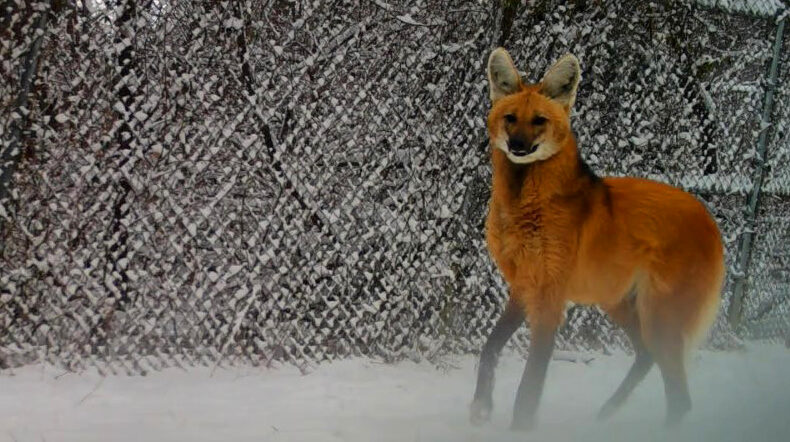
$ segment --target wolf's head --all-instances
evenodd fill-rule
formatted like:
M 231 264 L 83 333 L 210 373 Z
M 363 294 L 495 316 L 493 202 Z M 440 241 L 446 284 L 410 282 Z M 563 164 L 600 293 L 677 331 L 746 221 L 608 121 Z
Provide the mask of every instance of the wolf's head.
M 548 159 L 560 151 L 571 134 L 569 115 L 575 99 L 580 78 L 580 67 L 578 59 L 570 53 L 564 56 L 548 69 L 539 84 L 527 84 L 523 82 L 508 52 L 502 48 L 497 48 L 491 54 L 488 61 L 488 76 L 492 106 L 488 118 L 488 129 L 492 146 L 503 151 L 511 162 L 519 164 L 527 164 Z

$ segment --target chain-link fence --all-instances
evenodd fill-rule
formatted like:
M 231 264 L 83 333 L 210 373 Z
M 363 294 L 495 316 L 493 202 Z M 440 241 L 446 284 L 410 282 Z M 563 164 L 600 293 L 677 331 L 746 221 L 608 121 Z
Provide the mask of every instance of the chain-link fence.
M 3 0 L 2 15 L 0 237 L 0 365 L 42 359 L 77 369 L 90 365 L 136 373 L 169 365 L 319 361 L 361 354 L 392 359 L 477 351 L 503 306 L 507 291 L 486 253 L 483 231 L 490 176 L 484 121 L 488 103 L 484 65 L 491 47 L 504 43 L 532 81 L 564 51 L 579 55 L 584 71 L 573 122 L 583 156 L 602 174 L 650 176 L 687 188 L 703 199 L 719 221 L 727 247 L 729 274 L 724 307 L 729 307 L 735 280 L 747 274 L 741 318 L 746 336 L 780 338 L 788 333 L 790 176 L 788 170 L 788 41 L 781 48 L 773 111 L 762 120 L 777 27 L 782 21 L 782 2 L 679 2 L 596 2 L 328 1 L 59 1 Z M 562 347 L 606 348 L 625 345 L 622 335 L 595 309 L 574 307 L 561 334 Z M 738 261 L 745 231 L 754 232 L 748 268 Z M 762 193 L 758 212 L 748 213 L 748 201 L 757 186 Z M 767 133 L 765 162 L 758 154 L 759 133 Z M 720 341 L 730 335 L 722 319 L 713 335 Z M 760 186 L 753 184 L 760 170 L 766 174 Z M 528 343 L 526 329 L 515 345 Z

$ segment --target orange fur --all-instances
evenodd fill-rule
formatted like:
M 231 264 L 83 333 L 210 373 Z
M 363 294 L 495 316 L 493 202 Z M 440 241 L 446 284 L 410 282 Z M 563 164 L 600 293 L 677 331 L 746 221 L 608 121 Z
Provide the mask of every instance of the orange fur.
M 513 164 L 500 149 L 492 149 L 492 159 L 494 172 L 489 213 L 486 226 L 489 251 L 512 290 L 513 300 L 525 307 L 530 317 L 548 311 L 546 321 L 556 323 L 567 301 L 606 307 L 617 305 L 634 287 L 650 299 L 640 303 L 640 310 L 656 303 L 666 315 L 657 313 L 668 327 L 681 327 L 685 338 L 693 339 L 710 324 L 710 314 L 717 306 L 724 273 L 723 250 L 717 226 L 703 205 L 687 192 L 665 184 L 639 178 L 608 178 L 595 182 L 581 172 L 575 139 L 569 128 L 567 111 L 539 93 L 538 86 L 522 86 L 522 90 L 498 101 L 490 113 L 488 125 L 491 140 L 499 136 L 502 114 L 513 111 L 520 121 L 528 121 L 534 113 L 546 115 L 558 126 L 551 135 L 561 149 L 549 159 L 522 166 Z

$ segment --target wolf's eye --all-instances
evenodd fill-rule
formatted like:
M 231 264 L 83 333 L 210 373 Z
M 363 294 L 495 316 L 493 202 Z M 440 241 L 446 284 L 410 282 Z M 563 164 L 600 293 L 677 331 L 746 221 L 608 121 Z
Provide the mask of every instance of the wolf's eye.
M 534 125 L 539 126 L 544 124 L 548 121 L 547 120 L 545 117 L 539 116 L 535 116 L 532 120 L 531 122 L 533 126 Z
M 511 114 L 506 114 L 504 117 L 506 121 L 506 122 L 511 123 L 511 124 L 516 123 L 517 119 L 515 115 Z

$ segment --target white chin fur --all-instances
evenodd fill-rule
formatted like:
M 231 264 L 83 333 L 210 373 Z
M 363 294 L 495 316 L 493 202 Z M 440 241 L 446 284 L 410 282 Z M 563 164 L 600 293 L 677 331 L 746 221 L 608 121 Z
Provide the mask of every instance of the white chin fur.
M 508 148 L 507 143 L 504 139 L 499 139 L 494 144 L 495 147 L 503 151 L 511 162 L 517 164 L 527 164 L 548 159 L 556 153 L 557 149 L 550 143 L 542 142 L 536 151 L 530 154 L 522 156 L 517 156 L 511 153 Z

